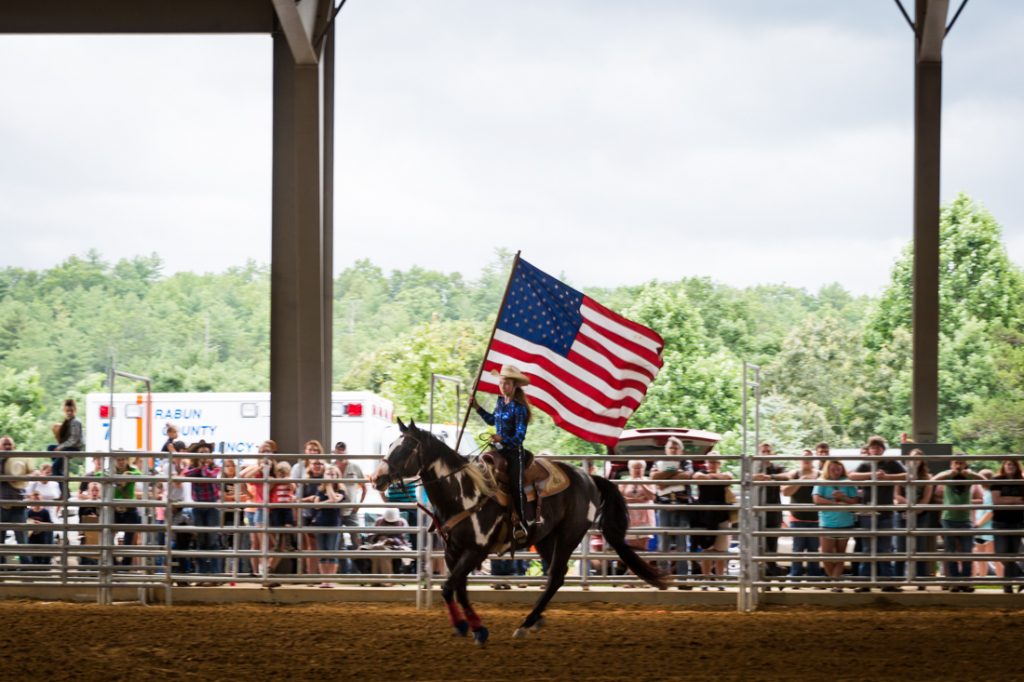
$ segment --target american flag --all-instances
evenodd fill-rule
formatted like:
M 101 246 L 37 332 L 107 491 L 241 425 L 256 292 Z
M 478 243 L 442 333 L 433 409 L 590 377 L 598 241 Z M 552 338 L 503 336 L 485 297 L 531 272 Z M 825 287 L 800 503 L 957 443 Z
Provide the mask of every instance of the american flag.
M 531 404 L 549 414 L 559 426 L 587 441 L 614 445 L 627 421 L 640 404 L 662 364 L 663 339 L 655 332 L 614 312 L 521 259 L 516 258 L 504 305 L 499 314 L 496 328 L 486 355 L 478 390 L 499 394 L 497 379 L 490 372 L 510 363 L 532 379 L 526 390 Z

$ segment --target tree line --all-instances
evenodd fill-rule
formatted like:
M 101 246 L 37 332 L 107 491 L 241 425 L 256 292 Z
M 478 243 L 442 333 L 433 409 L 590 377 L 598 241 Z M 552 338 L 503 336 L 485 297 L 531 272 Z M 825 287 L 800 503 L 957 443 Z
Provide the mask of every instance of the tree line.
M 684 426 L 723 433 L 722 451 L 739 452 L 743 361 L 762 367 L 762 436 L 787 453 L 824 439 L 836 447 L 854 447 L 875 432 L 892 439 L 910 429 L 912 251 L 909 244 L 892 267 L 888 285 L 879 297 L 854 296 L 835 283 L 814 292 L 772 283 L 738 289 L 701 276 L 612 288 L 584 288 L 585 293 L 630 318 L 656 329 L 665 338 L 664 366 L 629 426 Z M 108 263 L 95 251 L 38 271 L 11 267 L 0 270 L 0 433 L 11 433 L 24 448 L 43 448 L 50 440 L 50 424 L 60 419 L 60 401 L 102 389 L 109 363 L 154 378 L 156 391 L 266 391 L 269 384 L 269 265 L 252 263 L 214 274 L 164 273 L 156 254 Z M 392 399 L 400 416 L 427 420 L 431 372 L 461 377 L 468 386 L 476 375 L 501 298 L 513 254 L 501 249 L 475 278 L 416 267 L 388 272 L 364 259 L 337 274 L 334 290 L 334 388 L 369 389 Z M 1024 452 L 1024 274 L 1008 259 L 997 220 L 968 196 L 960 195 L 941 212 L 940 438 L 972 453 Z M 530 447 L 558 452 L 593 453 L 600 449 L 559 431 L 541 414 L 530 430 Z M 439 420 L 452 421 L 459 411 L 451 391 L 439 393 L 434 408 Z M 483 424 L 472 417 L 470 432 L 483 430 Z

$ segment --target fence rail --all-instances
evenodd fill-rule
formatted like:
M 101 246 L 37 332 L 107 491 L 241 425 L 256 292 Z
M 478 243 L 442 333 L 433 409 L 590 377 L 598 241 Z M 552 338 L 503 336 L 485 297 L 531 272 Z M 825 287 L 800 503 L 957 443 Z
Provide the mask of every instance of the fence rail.
M 272 502 L 274 485 L 311 484 L 310 478 L 271 478 L 265 465 L 255 477 L 216 478 L 175 475 L 172 461 L 194 457 L 159 453 L 47 453 L 11 453 L 26 457 L 91 458 L 98 469 L 89 475 L 0 476 L 6 495 L 0 501 L 0 584 L 81 585 L 95 588 L 99 603 L 110 603 L 114 588 L 137 588 L 140 602 L 154 589 L 165 589 L 164 601 L 173 602 L 173 587 L 185 584 L 340 585 L 415 584 L 417 605 L 429 605 L 433 586 L 444 579 L 439 540 L 428 531 L 427 517 L 413 502 Z M 740 610 L 756 609 L 760 594 L 773 588 L 886 589 L 941 587 L 955 591 L 1022 587 L 1019 552 L 1024 523 L 1024 481 L 875 479 L 880 457 L 864 457 L 872 479 L 841 482 L 760 477 L 767 463 L 799 468 L 801 461 L 822 461 L 825 457 L 721 456 L 708 456 L 738 468 L 740 479 L 672 481 L 690 486 L 690 492 L 724 486 L 736 489 L 734 504 L 670 504 L 661 496 L 653 502 L 629 505 L 633 512 L 655 511 L 658 523 L 631 527 L 630 533 L 642 556 L 674 574 L 678 589 L 735 589 Z M 974 486 L 983 491 L 993 484 L 1022 486 L 1015 503 L 911 504 L 919 495 L 907 494 L 905 503 L 878 503 L 880 492 L 898 485 L 911 493 L 935 485 Z M 600 535 L 593 529 L 570 559 L 576 563 L 566 582 L 586 589 L 595 585 L 634 585 L 636 577 L 621 574 L 616 554 L 603 550 Z M 823 506 L 764 500 L 769 488 L 834 484 L 857 487 L 875 502 Z M 412 521 L 408 527 L 363 525 L 312 526 L 301 510 L 354 510 L 370 506 L 396 508 Z M 781 524 L 781 518 L 823 512 L 854 512 L 854 526 L 834 528 Z M 470 583 L 543 583 L 543 576 L 497 574 L 507 557 L 491 557 L 492 574 L 473 575 Z M 233 489 L 233 494 L 216 501 L 189 501 L 183 492 L 185 485 Z M 37 499 L 13 499 L 14 483 L 29 490 L 53 492 L 53 483 L 71 493 Z M 974 515 L 980 511 L 1020 517 L 1022 521 L 1002 521 L 985 528 L 973 528 Z M 119 474 L 115 462 L 129 457 L 140 461 L 141 474 Z M 618 482 L 660 491 L 666 481 L 644 478 Z M 405 536 L 409 548 L 390 549 L 367 542 Z M 1022 460 L 1024 455 L 970 456 L 972 461 Z M 573 456 L 574 461 L 630 459 L 624 456 Z M 78 488 L 99 484 L 98 497 L 80 497 Z M 260 487 L 259 501 L 243 497 L 245 485 Z M 375 465 L 378 456 L 346 456 L 350 460 Z M 516 554 L 517 561 L 538 560 L 533 551 Z M 926 457 L 933 465 L 964 457 Z M 297 461 L 321 456 L 291 455 L 279 458 Z M 368 483 L 361 478 L 339 481 L 347 485 Z M 687 461 L 687 457 L 660 456 L 656 459 Z M 829 552 L 815 541 L 829 539 Z M 715 528 L 706 519 L 723 519 Z M 375 517 L 365 512 L 363 524 Z M 916 458 L 899 457 L 901 464 Z

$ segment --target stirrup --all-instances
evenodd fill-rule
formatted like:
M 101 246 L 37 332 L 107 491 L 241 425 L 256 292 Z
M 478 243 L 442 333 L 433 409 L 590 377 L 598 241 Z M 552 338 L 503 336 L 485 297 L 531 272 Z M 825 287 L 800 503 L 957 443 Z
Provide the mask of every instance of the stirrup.
M 513 524 L 513 537 L 516 542 L 525 542 L 529 535 L 527 528 L 521 524 Z

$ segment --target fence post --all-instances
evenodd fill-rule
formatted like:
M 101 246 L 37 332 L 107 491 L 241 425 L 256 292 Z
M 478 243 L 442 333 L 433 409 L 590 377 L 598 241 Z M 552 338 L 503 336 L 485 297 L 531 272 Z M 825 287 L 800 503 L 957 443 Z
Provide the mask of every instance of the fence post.
M 424 524 L 425 520 L 423 510 L 418 507 L 416 509 L 417 539 L 418 549 L 416 559 L 415 573 L 417 577 L 416 594 L 416 609 L 423 609 L 425 598 L 423 586 L 426 582 L 430 561 L 429 534 L 425 532 Z
M 753 584 L 757 574 L 754 558 L 755 550 L 755 538 L 753 531 L 756 526 L 756 519 L 753 511 L 754 493 L 752 482 L 753 462 L 745 451 L 741 457 L 740 500 L 739 531 L 740 565 L 738 611 L 749 612 L 757 607 L 756 590 Z
M 62 479 L 60 483 L 62 491 L 60 508 L 62 517 L 61 567 L 61 584 L 66 586 L 68 579 L 69 545 L 70 545 L 69 532 L 69 502 L 70 496 L 69 479 L 70 457 L 65 457 L 63 469 Z
M 109 584 L 112 578 L 114 553 L 111 546 L 114 538 L 110 528 L 113 514 L 113 493 L 109 479 L 112 469 L 112 456 L 108 454 L 103 457 L 102 474 L 101 479 L 103 481 L 100 513 L 101 527 L 100 540 L 101 544 L 100 559 L 98 570 L 99 582 L 97 598 L 97 602 L 102 605 L 109 605 L 112 601 L 111 588 L 103 585 Z

